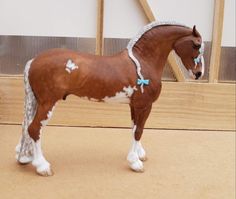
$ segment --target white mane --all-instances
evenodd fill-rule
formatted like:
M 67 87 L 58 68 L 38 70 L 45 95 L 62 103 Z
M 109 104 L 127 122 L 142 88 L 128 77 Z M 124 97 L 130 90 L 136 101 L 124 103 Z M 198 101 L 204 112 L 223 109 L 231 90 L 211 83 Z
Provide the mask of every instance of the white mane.
M 165 25 L 176 25 L 180 26 L 187 27 L 186 25 L 172 21 L 168 22 L 163 22 L 155 21 L 148 24 L 141 29 L 135 37 L 130 40 L 127 46 L 128 54 L 131 59 L 132 59 L 136 66 L 137 70 L 138 77 L 142 80 L 144 80 L 144 78 L 142 74 L 141 73 L 141 67 L 140 63 L 134 55 L 132 50 L 134 46 L 143 35 L 148 31 L 155 27 Z M 141 91 L 142 93 L 144 92 L 143 88 L 143 84 L 141 84 L 140 87 L 141 87 Z

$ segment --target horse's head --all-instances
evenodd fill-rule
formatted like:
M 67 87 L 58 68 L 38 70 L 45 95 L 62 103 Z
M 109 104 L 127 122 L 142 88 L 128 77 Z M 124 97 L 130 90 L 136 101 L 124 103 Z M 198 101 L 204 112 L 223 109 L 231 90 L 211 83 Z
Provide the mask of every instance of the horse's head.
M 204 60 L 203 56 L 204 50 L 204 44 L 200 35 L 194 25 L 191 35 L 183 37 L 176 41 L 174 45 L 174 49 L 177 54 L 181 59 L 185 67 L 189 72 L 191 76 L 195 79 L 198 79 L 202 77 L 204 73 Z

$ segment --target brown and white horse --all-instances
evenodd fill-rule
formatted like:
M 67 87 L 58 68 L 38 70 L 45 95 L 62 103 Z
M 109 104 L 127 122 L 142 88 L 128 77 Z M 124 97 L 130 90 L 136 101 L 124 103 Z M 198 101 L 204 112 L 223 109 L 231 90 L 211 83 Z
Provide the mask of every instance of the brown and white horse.
M 128 155 L 127 159 L 132 170 L 137 171 L 143 171 L 143 162 L 146 158 L 145 150 L 143 148 L 140 141 L 143 131 L 145 123 L 150 113 L 152 107 L 152 103 L 157 100 L 161 91 L 161 77 L 168 55 L 173 49 L 182 61 L 186 69 L 190 71 L 191 75 L 196 79 L 200 78 L 204 74 L 203 42 L 201 37 L 195 27 L 193 29 L 177 23 L 152 22 L 144 27 L 129 43 L 126 49 L 119 53 L 113 56 L 97 56 L 65 49 L 52 49 L 42 53 L 35 58 L 29 61 L 26 65 L 24 76 L 25 86 L 25 111 L 22 136 L 20 141 L 16 148 L 17 153 L 16 157 L 19 162 L 23 164 L 32 162 L 35 167 L 38 174 L 45 176 L 53 175 L 49 162 L 44 157 L 41 148 L 41 128 L 46 125 L 52 114 L 53 109 L 57 101 L 63 99 L 72 94 L 81 97 L 94 101 L 101 102 L 117 102 L 129 104 L 131 111 L 131 117 L 133 124 L 133 143 Z

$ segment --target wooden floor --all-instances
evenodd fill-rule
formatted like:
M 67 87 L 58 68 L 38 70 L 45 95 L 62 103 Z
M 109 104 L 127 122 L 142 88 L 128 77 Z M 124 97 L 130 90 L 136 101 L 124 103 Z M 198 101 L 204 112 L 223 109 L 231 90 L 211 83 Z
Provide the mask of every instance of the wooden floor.
M 235 199 L 235 132 L 195 131 L 153 130 L 145 130 L 143 140 L 143 144 L 147 152 L 148 159 L 145 163 L 145 173 L 135 173 L 129 170 L 126 160 L 126 156 L 130 146 L 131 135 L 129 129 L 107 128 L 50 127 L 45 127 L 43 138 L 43 147 L 46 158 L 52 165 L 55 175 L 47 178 L 38 176 L 31 165 L 22 166 L 17 164 L 14 158 L 14 148 L 20 136 L 21 127 L 17 125 L 0 125 L 0 197 L 6 199 L 25 199 L 29 198 L 40 199 L 75 199 L 95 199 L 152 199 L 156 198 L 165 199 Z

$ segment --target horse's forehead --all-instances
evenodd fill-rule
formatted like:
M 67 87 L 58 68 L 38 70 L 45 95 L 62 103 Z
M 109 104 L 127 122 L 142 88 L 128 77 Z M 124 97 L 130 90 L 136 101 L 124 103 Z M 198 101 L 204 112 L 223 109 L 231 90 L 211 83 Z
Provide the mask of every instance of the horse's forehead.
M 186 41 L 187 40 L 192 41 L 196 44 L 200 44 L 200 46 L 203 42 L 202 37 L 200 36 L 196 37 L 196 36 L 191 35 L 187 37 L 183 40 Z

